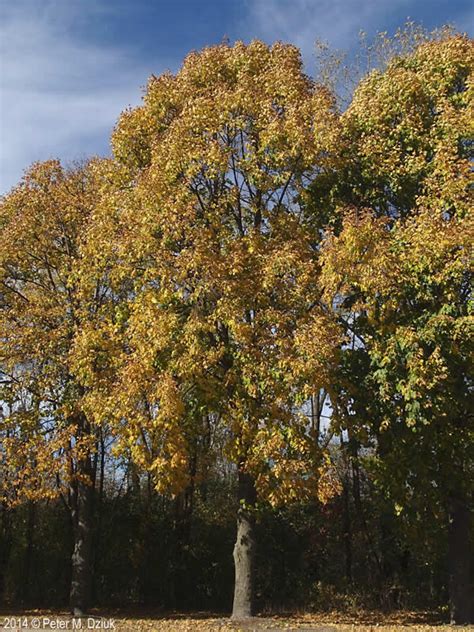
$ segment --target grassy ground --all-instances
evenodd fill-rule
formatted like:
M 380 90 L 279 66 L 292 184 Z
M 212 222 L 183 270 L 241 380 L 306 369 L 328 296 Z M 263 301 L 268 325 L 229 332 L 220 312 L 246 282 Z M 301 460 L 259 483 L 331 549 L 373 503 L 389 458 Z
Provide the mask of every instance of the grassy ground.
M 135 613 L 119 611 L 102 612 L 92 611 L 90 618 L 84 618 L 81 623 L 73 622 L 65 611 L 29 611 L 21 612 L 12 610 L 0 614 L 0 630 L 11 632 L 23 632 L 35 630 L 116 630 L 120 632 L 283 632 L 365 632 L 373 631 L 382 632 L 406 631 L 411 632 L 439 632 L 443 630 L 455 630 L 461 632 L 474 631 L 474 626 L 460 627 L 455 628 L 441 622 L 435 614 L 420 612 L 399 612 L 391 614 L 372 612 L 305 614 L 278 615 L 273 617 L 260 616 L 246 622 L 234 622 L 222 616 L 199 613 L 183 615 L 174 614 L 162 615 L 155 613 Z

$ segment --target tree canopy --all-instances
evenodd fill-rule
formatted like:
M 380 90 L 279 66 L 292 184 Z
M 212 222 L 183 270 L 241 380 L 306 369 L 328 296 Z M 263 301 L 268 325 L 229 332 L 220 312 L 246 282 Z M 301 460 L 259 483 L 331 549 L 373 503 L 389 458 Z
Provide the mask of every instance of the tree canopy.
M 222 44 L 189 54 L 178 73 L 151 77 L 141 106 L 123 111 L 112 134 L 112 157 L 65 168 L 57 160 L 33 165 L 19 185 L 3 197 L 0 207 L 0 255 L 1 495 L 8 517 L 1 523 L 5 540 L 11 541 L 10 518 L 26 502 L 30 556 L 35 518 L 33 504 L 64 502 L 73 527 L 71 608 L 81 614 L 99 591 L 99 562 L 94 556 L 104 531 L 108 493 L 112 499 L 116 477 L 123 475 L 129 515 L 139 515 L 140 527 L 131 553 L 135 570 L 143 566 L 157 517 L 175 534 L 169 564 L 175 602 L 187 568 L 197 514 L 201 531 L 237 518 L 233 618 L 251 617 L 262 578 L 258 547 L 267 545 L 262 525 L 273 531 L 277 515 L 292 533 L 315 523 L 321 536 L 339 528 L 344 550 L 346 581 L 352 586 L 357 554 L 362 567 L 373 568 L 381 603 L 394 588 L 395 567 L 406 567 L 406 549 L 422 565 L 423 536 L 412 533 L 438 519 L 439 559 L 446 555 L 452 622 L 468 622 L 473 489 L 472 342 L 472 195 L 473 45 L 467 37 L 445 30 L 389 55 L 385 64 L 362 77 L 346 110 L 340 111 L 335 91 L 305 75 L 299 50 L 290 44 Z

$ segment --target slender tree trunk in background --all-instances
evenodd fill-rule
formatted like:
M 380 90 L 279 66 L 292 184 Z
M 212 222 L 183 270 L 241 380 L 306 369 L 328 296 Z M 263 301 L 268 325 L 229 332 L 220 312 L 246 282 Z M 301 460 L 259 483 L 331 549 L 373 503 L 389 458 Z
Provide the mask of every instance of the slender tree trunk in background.
M 345 569 L 346 579 L 349 584 L 352 583 L 352 533 L 349 500 L 348 480 L 344 481 L 343 490 L 344 514 L 343 524 L 344 534 L 345 562 Z
M 394 567 L 394 553 L 393 553 L 395 546 L 394 542 L 393 523 L 393 515 L 386 510 L 382 509 L 379 520 L 379 524 L 381 559 L 383 578 L 384 584 L 389 584 L 393 579 L 395 570 Z
M 8 564 L 12 547 L 13 534 L 12 523 L 14 516 L 14 509 L 8 510 L 6 506 L 2 503 L 0 506 L 0 584 L 0 603 L 4 603 L 6 595 L 6 577 Z
M 101 432 L 98 448 L 98 458 L 99 456 L 98 471 L 99 476 L 98 485 L 98 492 L 93 492 L 94 499 L 96 502 L 96 507 L 94 511 L 95 517 L 95 525 L 94 544 L 92 553 L 93 561 L 92 583 L 91 592 L 93 601 L 100 601 L 100 588 L 98 584 L 98 579 L 100 575 L 100 562 L 102 554 L 102 522 L 104 510 L 105 455 L 105 442 L 103 434 Z M 94 466 L 97 468 L 97 458 Z
M 70 607 L 74 616 L 82 616 L 86 611 L 89 605 L 93 565 L 92 538 L 93 516 L 93 500 L 95 484 L 93 467 L 90 454 L 86 455 L 77 461 L 74 479 L 71 486 L 70 503 L 74 543 L 72 558 L 72 570 L 70 594 Z M 78 425 L 78 433 L 87 435 L 90 431 L 86 420 L 81 416 Z
M 180 609 L 187 609 L 197 607 L 193 600 L 193 586 L 190 582 L 188 567 L 189 561 L 189 553 L 191 545 L 194 499 L 196 466 L 196 460 L 194 456 L 191 460 L 190 475 L 190 484 L 176 498 L 174 502 L 175 507 L 174 511 L 175 515 L 174 522 L 174 534 L 175 550 L 173 555 L 175 572 L 174 573 L 174 607 Z
M 27 519 L 26 542 L 27 544 L 25 554 L 23 587 L 24 585 L 23 593 L 23 597 L 25 604 L 29 605 L 31 601 L 32 573 L 34 546 L 34 536 L 36 520 L 36 507 L 33 502 L 29 501 L 27 507 Z
M 345 571 L 346 579 L 349 584 L 352 583 L 352 529 L 349 498 L 350 480 L 350 453 L 348 460 L 347 457 L 346 443 L 345 445 L 343 435 L 341 432 L 340 439 L 341 451 L 344 457 L 344 473 L 342 499 L 343 501 L 343 535 L 345 555 Z
M 143 586 L 141 580 L 144 561 L 146 554 L 144 538 L 143 504 L 142 501 L 142 481 L 140 475 L 140 471 L 136 463 L 129 456 L 127 489 L 128 511 L 130 517 L 136 525 L 134 536 L 128 548 L 129 580 L 129 590 L 133 600 L 139 602 L 143 602 Z
M 458 495 L 454 494 L 450 497 L 448 540 L 448 555 L 450 611 L 452 624 L 466 624 L 472 622 L 471 605 L 474 601 L 470 586 L 470 552 L 469 548 L 470 514 L 468 503 Z
M 327 395 L 326 391 L 320 389 L 317 394 L 311 396 L 310 400 L 311 412 L 311 428 L 316 434 L 318 442 L 320 437 L 321 431 L 321 423 L 323 410 Z
M 255 523 L 254 512 L 256 497 L 254 482 L 251 476 L 239 470 L 238 479 L 238 492 L 239 506 L 237 516 L 237 536 L 233 552 L 235 571 L 235 580 L 232 619 L 244 619 L 253 616 L 254 580 L 255 534 Z
M 358 521 L 363 536 L 367 543 L 368 558 L 373 560 L 374 564 L 374 571 L 381 577 L 381 565 L 369 528 L 362 503 L 361 482 L 361 477 L 358 456 L 358 445 L 353 436 L 349 435 L 349 445 L 351 457 L 353 492 L 355 515 Z

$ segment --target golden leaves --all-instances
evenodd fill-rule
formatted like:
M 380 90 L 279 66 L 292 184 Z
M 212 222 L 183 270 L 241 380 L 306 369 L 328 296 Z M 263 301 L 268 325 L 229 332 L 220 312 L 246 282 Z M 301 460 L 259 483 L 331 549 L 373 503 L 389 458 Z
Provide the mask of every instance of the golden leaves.
M 301 502 L 318 499 L 323 505 L 340 492 L 340 486 L 328 455 L 319 450 L 314 436 L 308 433 L 303 419 L 297 415 L 289 416 L 277 418 L 261 426 L 252 438 L 252 444 L 246 455 L 245 470 L 254 477 L 256 489 L 260 497 L 275 507 L 295 502 Z
M 305 384 L 326 379 L 337 335 L 328 315 L 311 316 L 320 274 L 312 242 L 318 237 L 301 220 L 300 194 L 306 182 L 328 163 L 339 127 L 332 95 L 303 75 L 300 54 L 295 47 L 279 44 L 270 47 L 258 41 L 249 44 L 221 45 L 190 54 L 176 76 L 166 75 L 150 80 L 142 107 L 124 113 L 113 135 L 115 158 L 130 171 L 131 194 L 121 199 L 121 221 L 127 228 L 117 233 L 118 266 L 134 280 L 122 339 L 125 348 L 107 406 L 115 425 L 142 464 L 153 470 L 158 485 L 176 489 L 186 483 L 188 445 L 203 414 L 217 414 L 230 431 L 227 453 L 236 463 L 246 458 L 267 463 L 269 455 L 252 447 L 261 445 L 262 432 L 292 419 L 304 435 L 305 421 L 291 410 Z M 294 474 L 288 478 L 288 491 L 310 466 L 300 469 L 295 439 L 292 458 L 274 466 Z
M 14 415 L 3 422 L 8 429 L 7 435 L 2 440 L 2 453 L 0 459 L 1 482 L 0 487 L 0 500 L 12 507 L 29 500 L 34 501 L 57 498 L 78 476 L 71 464 L 94 451 L 94 443 L 90 437 L 77 437 L 77 427 L 72 424 L 47 428 L 39 424 L 37 420 L 30 419 L 30 423 L 26 426 L 25 419 L 18 420 Z M 86 484 L 91 482 L 86 478 Z
M 81 251 L 99 194 L 99 179 L 102 171 L 98 160 L 66 170 L 56 161 L 34 164 L 19 185 L 3 198 L 0 208 L 2 235 L 0 250 L 0 281 L 2 285 L 2 302 L 0 310 L 0 368 L 2 372 L 2 399 L 9 404 L 1 426 L 5 493 L 11 503 L 27 498 L 35 500 L 55 495 L 76 476 L 73 465 L 94 451 L 96 438 L 93 430 L 87 431 L 84 423 L 78 424 L 78 418 L 83 419 L 85 390 L 93 383 L 84 361 L 81 367 L 74 354 L 75 342 L 89 335 L 89 347 L 94 356 L 88 364 L 102 362 L 96 345 L 92 341 L 104 297 L 101 282 L 84 264 Z
M 404 214 L 410 211 L 410 205 L 423 204 L 441 211 L 455 207 L 460 215 L 469 207 L 469 182 L 471 178 L 467 144 L 472 137 L 473 105 L 472 95 L 474 56 L 473 41 L 464 36 L 445 33 L 440 38 L 425 42 L 408 55 L 392 58 L 384 72 L 374 71 L 360 83 L 353 100 L 343 118 L 348 140 L 352 145 L 351 154 L 357 156 L 358 168 L 366 179 L 369 195 L 374 195 L 373 204 L 379 203 L 384 196 Z
M 362 82 L 348 111 L 339 118 L 331 91 L 316 85 L 303 73 L 300 52 L 292 45 L 259 43 L 214 46 L 188 56 L 178 74 L 151 78 L 141 106 L 123 113 L 113 133 L 114 158 L 67 171 L 54 161 L 36 165 L 0 206 L 0 279 L 7 306 L 0 311 L 0 324 L 5 334 L 0 343 L 0 361 L 11 374 L 17 372 L 39 400 L 52 399 L 65 418 L 81 412 L 97 425 L 110 424 L 118 439 L 117 448 L 130 452 L 137 463 L 153 472 L 159 488 L 175 493 L 188 482 L 190 448 L 205 415 L 217 415 L 227 431 L 227 455 L 253 472 L 261 493 L 275 503 L 301 495 L 312 477 L 321 481 L 321 497 L 330 496 L 331 484 L 319 470 L 322 456 L 313 452 L 306 421 L 297 410 L 303 399 L 321 387 L 331 385 L 344 341 L 338 321 L 342 297 L 350 295 L 352 312 L 363 311 L 368 323 L 388 328 L 408 285 L 417 299 L 435 282 L 448 297 L 464 272 L 469 251 L 469 161 L 461 152 L 468 137 L 473 49 L 466 38 L 455 36 L 421 45 L 411 56 L 392 59 L 384 73 L 374 72 Z M 338 209 L 343 224 L 330 233 L 322 220 L 306 221 L 311 188 L 321 173 L 330 179 L 349 153 L 348 167 L 362 178 L 352 193 L 368 192 L 363 205 Z M 409 365 L 420 381 L 409 388 L 434 388 L 446 373 L 442 358 L 436 348 L 428 360 L 414 351 Z M 18 398 L 21 389 L 12 382 L 11 395 Z M 409 333 L 399 328 L 399 338 L 408 341 Z M 440 332 L 441 323 L 432 321 L 432 331 Z M 319 228 L 327 231 L 322 248 Z M 456 344 L 463 344 L 460 327 Z

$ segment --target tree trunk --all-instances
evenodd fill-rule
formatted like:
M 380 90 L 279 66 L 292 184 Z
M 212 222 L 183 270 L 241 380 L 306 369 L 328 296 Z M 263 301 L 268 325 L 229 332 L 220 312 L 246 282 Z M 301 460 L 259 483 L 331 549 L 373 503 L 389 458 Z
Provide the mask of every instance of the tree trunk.
M 349 494 L 347 476 L 343 484 L 343 502 L 344 506 L 343 521 L 343 534 L 345 554 L 345 572 L 347 583 L 352 584 L 352 532 L 350 511 L 349 502 Z
M 89 605 L 92 565 L 92 510 L 93 490 L 90 459 L 86 457 L 82 462 L 78 463 L 77 472 L 79 476 L 74 482 L 71 497 L 71 511 L 73 528 L 74 544 L 72 559 L 72 571 L 70 595 L 70 607 L 74 616 L 82 616 L 86 611 Z
M 353 487 L 352 491 L 354 501 L 355 515 L 367 545 L 368 559 L 372 559 L 375 572 L 380 579 L 382 574 L 381 571 L 381 563 L 374 544 L 365 515 L 365 512 L 362 504 L 361 481 L 360 471 L 358 457 L 358 447 L 354 437 L 349 436 L 349 445 L 351 453 L 352 477 Z
M 34 550 L 34 541 L 36 518 L 36 507 L 34 503 L 30 501 L 27 506 L 27 519 L 26 542 L 27 544 L 25 554 L 23 584 L 23 602 L 27 605 L 31 605 L 32 573 Z
M 342 497 L 343 503 L 343 518 L 342 522 L 343 530 L 343 536 L 345 555 L 345 573 L 348 584 L 352 584 L 352 533 L 351 516 L 349 499 L 350 477 L 349 469 L 350 459 L 350 453 L 349 455 L 349 459 L 346 458 L 346 445 L 344 442 L 343 434 L 341 432 L 340 439 L 341 449 L 344 459 L 344 471 Z
M 0 604 L 4 603 L 6 599 L 6 584 L 9 561 L 12 549 L 13 533 L 12 523 L 15 509 L 7 509 L 6 504 L 4 503 L 0 503 Z
M 93 538 L 94 542 L 92 554 L 92 566 L 93 568 L 91 586 L 92 601 L 100 601 L 100 588 L 97 581 L 100 575 L 101 566 L 100 562 L 102 558 L 102 524 L 104 509 L 104 493 L 105 471 L 105 463 L 106 451 L 103 433 L 101 433 L 98 449 L 100 451 L 99 466 L 99 471 L 98 492 L 93 491 L 93 501 L 96 501 L 95 520 L 95 532 Z
M 253 605 L 255 541 L 255 526 L 254 511 L 256 500 L 256 495 L 253 478 L 239 469 L 238 482 L 238 489 L 239 507 L 237 515 L 237 536 L 233 553 L 235 569 L 235 580 L 232 619 L 244 619 L 253 616 Z
M 449 578 L 449 589 L 451 624 L 466 624 L 471 622 L 471 601 L 472 597 L 470 589 L 470 561 L 469 540 L 470 514 L 467 502 L 456 495 L 452 495 L 450 501 L 449 528 L 448 532 Z

